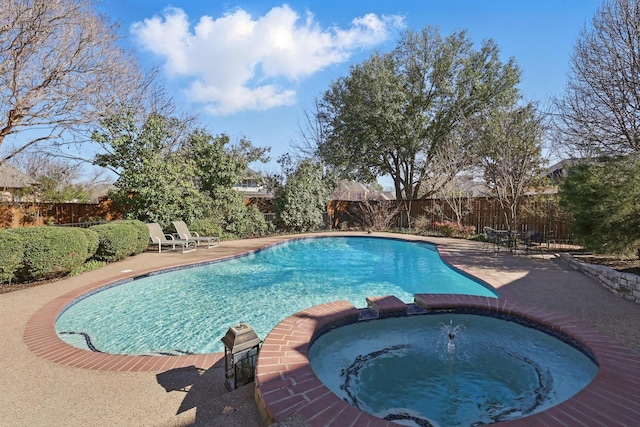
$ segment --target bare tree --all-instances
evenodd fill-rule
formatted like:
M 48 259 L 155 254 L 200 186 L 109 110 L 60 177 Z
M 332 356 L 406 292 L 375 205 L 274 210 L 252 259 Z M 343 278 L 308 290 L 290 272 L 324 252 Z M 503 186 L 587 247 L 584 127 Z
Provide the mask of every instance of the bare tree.
M 538 112 L 533 103 L 523 106 L 501 111 L 493 111 L 479 131 L 478 135 L 484 149 L 480 157 L 480 165 L 483 170 L 486 184 L 505 212 L 505 223 L 511 230 L 517 230 L 518 226 L 517 211 L 519 201 L 529 188 L 534 187 L 540 176 L 543 161 L 542 156 L 542 141 L 545 130 L 544 117 Z
M 56 146 L 66 142 L 81 142 L 89 124 L 96 123 L 113 108 L 132 101 L 144 82 L 136 62 L 130 54 L 118 46 L 117 27 L 96 12 L 90 0 L 0 0 L 0 111 L 0 164 L 27 149 Z
M 319 154 L 318 149 L 325 141 L 327 137 L 327 131 L 325 127 L 325 123 L 322 118 L 322 114 L 319 100 L 315 98 L 312 110 L 305 110 L 298 123 L 298 135 L 299 141 L 292 146 L 300 158 L 310 158 L 316 160 L 321 161 Z
M 403 204 L 392 200 L 385 200 L 365 199 L 355 204 L 352 213 L 365 229 L 372 231 L 383 231 L 391 229 L 393 222 L 401 212 Z
M 571 69 L 565 93 L 554 102 L 556 110 L 556 126 L 564 146 L 583 155 L 607 155 L 640 151 L 640 0 L 605 0 L 593 18 L 591 27 L 583 30 L 575 46 L 571 61 Z
M 12 158 L 11 163 L 31 177 L 35 178 L 40 184 L 32 189 L 41 201 L 54 202 L 66 202 L 70 201 L 85 202 L 94 201 L 105 195 L 113 182 L 113 178 L 107 175 L 104 170 L 93 170 L 89 176 L 84 176 L 81 165 L 62 158 L 49 156 L 45 153 L 29 153 L 23 152 Z
M 453 214 L 453 218 L 445 218 L 455 222 L 461 226 L 468 215 L 473 212 L 472 198 L 473 196 L 474 184 L 470 175 L 460 173 L 455 176 L 443 187 L 435 195 L 448 206 Z M 444 217 L 444 210 L 441 205 L 437 205 L 440 212 L 433 212 L 440 214 L 441 217 Z

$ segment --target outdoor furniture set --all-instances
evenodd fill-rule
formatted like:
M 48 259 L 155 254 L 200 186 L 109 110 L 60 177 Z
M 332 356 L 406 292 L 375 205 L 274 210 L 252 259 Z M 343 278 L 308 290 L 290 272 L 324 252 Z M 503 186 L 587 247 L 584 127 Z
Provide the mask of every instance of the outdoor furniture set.
M 147 226 L 149 230 L 150 238 L 150 244 L 158 245 L 158 252 L 161 253 L 163 246 L 170 246 L 172 250 L 180 247 L 183 253 L 190 252 L 196 250 L 200 243 L 206 243 L 207 250 L 220 244 L 219 238 L 215 236 L 201 236 L 195 232 L 190 232 L 185 222 L 181 221 L 174 221 L 171 223 L 175 226 L 176 233 L 170 234 L 166 234 L 158 223 L 148 223 Z
M 523 232 L 518 232 L 511 230 L 497 230 L 491 227 L 484 227 L 483 232 L 485 239 L 483 247 L 485 249 L 492 245 L 494 252 L 498 253 L 502 249 L 509 253 L 517 253 L 518 250 L 524 249 L 525 253 L 530 254 L 533 250 L 537 249 L 541 251 L 542 247 L 540 243 L 540 233 L 535 229 L 530 229 Z

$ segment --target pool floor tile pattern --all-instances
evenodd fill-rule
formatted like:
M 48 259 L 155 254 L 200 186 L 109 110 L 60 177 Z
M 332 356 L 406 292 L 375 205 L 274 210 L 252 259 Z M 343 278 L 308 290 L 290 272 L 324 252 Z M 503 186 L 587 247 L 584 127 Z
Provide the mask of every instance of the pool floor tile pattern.
M 562 314 L 490 298 L 455 295 L 437 295 L 421 294 L 415 296 L 415 304 L 426 310 L 485 310 L 512 315 L 536 322 L 567 335 L 591 350 L 599 365 L 599 371 L 592 382 L 570 399 L 542 412 L 517 420 L 493 424 L 506 427 L 529 426 L 640 426 L 640 358 L 632 352 L 591 328 L 583 322 Z M 310 427 L 337 427 L 350 426 L 389 427 L 398 425 L 361 411 L 345 402 L 324 386 L 312 371 L 307 356 L 310 341 L 328 327 L 358 321 L 359 311 L 347 301 L 317 306 L 297 313 L 281 322 L 265 339 L 256 368 L 255 394 L 259 409 L 266 424 L 282 421 L 294 413 L 303 416 Z M 367 298 L 371 306 L 378 302 L 380 318 L 384 317 L 384 309 L 396 313 L 401 310 L 393 296 Z

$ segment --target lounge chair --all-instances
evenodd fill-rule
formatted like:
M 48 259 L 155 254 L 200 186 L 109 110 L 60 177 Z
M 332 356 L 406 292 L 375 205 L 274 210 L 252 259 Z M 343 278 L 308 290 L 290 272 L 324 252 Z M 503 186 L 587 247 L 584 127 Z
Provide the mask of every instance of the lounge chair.
M 207 242 L 207 249 L 215 247 L 219 245 L 220 241 L 218 237 L 212 236 L 201 236 L 196 232 L 190 232 L 187 225 L 184 221 L 172 221 L 178 235 L 181 239 L 191 242 L 196 242 L 196 245 L 198 245 L 202 242 Z
M 158 223 L 148 223 L 147 226 L 149 230 L 151 244 L 157 244 L 159 253 L 161 252 L 162 246 L 172 246 L 173 251 L 178 247 L 182 247 L 182 253 L 193 251 L 195 251 L 197 246 L 196 242 L 190 241 L 183 239 L 175 239 L 171 234 L 165 234 Z

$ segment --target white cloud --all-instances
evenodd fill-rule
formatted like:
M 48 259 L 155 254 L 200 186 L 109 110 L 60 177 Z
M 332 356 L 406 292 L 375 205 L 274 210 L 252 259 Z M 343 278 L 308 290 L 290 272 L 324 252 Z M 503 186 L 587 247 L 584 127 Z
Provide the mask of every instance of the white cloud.
M 187 92 L 193 101 L 202 102 L 211 113 L 220 115 L 249 110 L 261 110 L 295 103 L 294 83 L 331 65 L 346 61 L 354 51 L 374 46 L 386 40 L 394 29 L 403 27 L 403 19 L 397 16 L 385 17 L 370 14 L 354 19 L 350 28 L 320 28 L 310 13 L 303 19 L 287 5 L 272 8 L 266 15 L 254 20 L 245 10 L 239 9 L 217 18 L 203 15 L 192 28 L 185 12 L 177 8 L 166 8 L 162 17 L 157 16 L 132 24 L 131 31 L 141 46 L 164 59 L 164 66 L 170 74 L 185 76 L 192 80 Z

